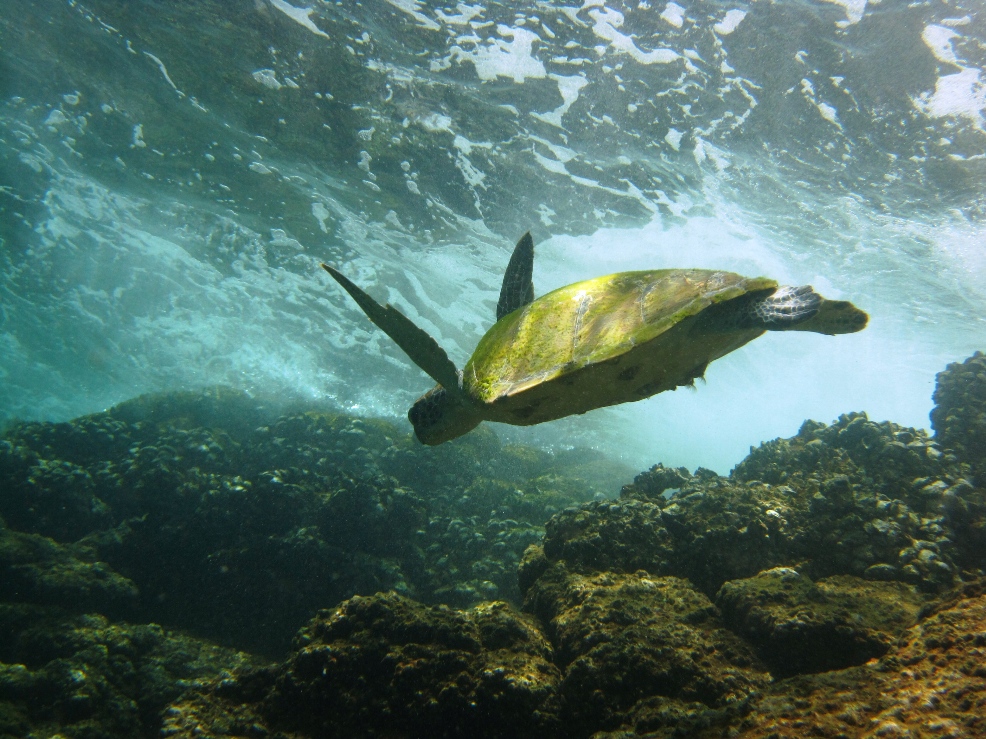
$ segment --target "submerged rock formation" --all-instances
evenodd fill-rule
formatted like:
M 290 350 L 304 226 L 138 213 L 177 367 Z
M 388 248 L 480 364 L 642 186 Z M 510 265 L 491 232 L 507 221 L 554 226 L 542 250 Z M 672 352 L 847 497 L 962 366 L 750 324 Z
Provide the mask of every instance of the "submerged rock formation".
M 794 566 L 813 579 L 839 574 L 911 583 L 930 593 L 951 587 L 965 569 L 978 570 L 986 566 L 986 550 L 979 546 L 977 523 L 983 520 L 986 491 L 973 487 L 954 455 L 942 453 L 923 431 L 869 421 L 865 414 L 846 414 L 831 426 L 807 421 L 794 438 L 770 441 L 753 450 L 726 479 L 707 472 L 670 471 L 659 465 L 624 488 L 620 504 L 596 505 L 591 516 L 569 510 L 549 523 L 543 550 L 570 559 L 573 548 L 593 550 L 589 560 L 597 567 L 610 566 L 612 537 L 602 530 L 624 531 L 621 541 L 632 541 L 636 531 L 655 543 L 644 550 L 634 546 L 631 559 L 619 558 L 613 564 L 626 572 L 646 561 L 663 573 L 687 577 L 711 597 L 726 580 L 746 577 L 777 566 Z
M 0 442 L 0 513 L 11 530 L 0 550 L 0 565 L 31 545 L 34 566 L 47 581 L 70 566 L 93 582 L 74 585 L 92 591 L 114 587 L 129 599 L 127 617 L 163 622 L 241 648 L 282 655 L 295 631 L 318 611 L 354 595 L 394 590 L 428 602 L 467 606 L 495 597 L 520 600 L 515 571 L 525 547 L 540 538 L 546 518 L 570 504 L 594 498 L 621 468 L 592 453 L 552 453 L 501 445 L 491 431 L 481 431 L 437 450 L 423 448 L 388 423 L 327 413 L 278 408 L 222 387 L 208 391 L 143 397 L 68 423 L 30 423 L 12 428 Z M 23 562 L 15 577 L 30 577 L 30 562 Z
M 617 728 L 628 715 L 656 701 L 685 711 L 701 705 L 706 712 L 727 715 L 738 710 L 769 683 L 770 678 L 748 645 L 724 627 L 714 605 L 685 580 L 672 577 L 653 577 L 643 570 L 628 575 L 605 572 L 588 575 L 569 572 L 563 563 L 555 563 L 529 588 L 524 608 L 538 617 L 555 649 L 556 663 L 564 675 L 559 688 L 562 707 L 562 736 L 577 736 L 587 727 Z
M 271 409 L 230 391 L 145 398 L 69 424 L 26 424 L 1 440 L 0 607 L 0 735 L 130 736 L 221 737 L 465 736 L 608 737 L 971 737 L 986 733 L 986 496 L 980 472 L 982 356 L 940 374 L 933 420 L 937 436 L 849 413 L 830 425 L 808 421 L 795 437 L 762 443 L 728 475 L 655 466 L 608 500 L 620 477 L 600 459 L 501 446 L 491 433 L 476 433 L 437 449 L 417 448 L 388 424 L 330 414 Z M 134 621 L 159 621 L 282 657 L 271 664 Z
M 973 356 L 961 363 L 953 363 L 937 376 L 936 389 L 933 396 L 935 406 L 931 414 L 931 422 L 936 441 L 945 449 L 950 451 L 963 463 L 968 465 L 979 487 L 986 487 L 986 355 L 977 351 Z
M 159 734 L 162 711 L 183 693 L 193 688 L 203 688 L 239 669 L 256 664 L 251 656 L 168 631 L 155 624 L 112 623 L 100 615 L 72 615 L 59 608 L 0 602 L 0 737 L 147 737 Z
M 781 567 L 763 571 L 754 577 L 725 583 L 716 596 L 716 603 L 727 626 L 754 646 L 775 677 L 821 672 L 861 664 L 885 654 L 901 634 L 916 621 L 921 608 L 929 601 L 912 586 L 894 582 L 872 582 L 849 576 L 834 576 L 814 582 L 791 568 Z

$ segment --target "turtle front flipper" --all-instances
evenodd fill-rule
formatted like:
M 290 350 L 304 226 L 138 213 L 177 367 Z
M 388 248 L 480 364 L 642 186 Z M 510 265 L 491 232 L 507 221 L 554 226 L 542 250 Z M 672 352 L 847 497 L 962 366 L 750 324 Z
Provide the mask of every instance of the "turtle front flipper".
M 429 335 L 391 305 L 381 305 L 337 270 L 323 263 L 321 265 L 353 298 L 372 322 L 390 336 L 407 355 L 418 366 L 453 395 L 458 396 L 462 395 L 459 372 L 442 347 Z
M 534 289 L 532 280 L 534 248 L 532 237 L 529 232 L 521 237 L 513 252 L 504 276 L 496 312 L 497 321 L 517 309 L 533 302 L 534 298 Z

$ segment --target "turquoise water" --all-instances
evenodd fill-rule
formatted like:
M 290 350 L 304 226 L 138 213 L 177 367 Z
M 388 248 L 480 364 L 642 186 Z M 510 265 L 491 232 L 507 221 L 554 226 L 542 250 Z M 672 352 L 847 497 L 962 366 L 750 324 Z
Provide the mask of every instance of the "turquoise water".
M 7 0 L 0 21 L 0 419 L 68 420 L 147 392 L 226 384 L 252 393 L 328 403 L 351 413 L 398 418 L 431 384 L 317 267 L 331 261 L 380 300 L 390 301 L 439 340 L 460 367 L 493 319 L 499 284 L 512 246 L 526 229 L 534 234 L 536 294 L 585 278 L 628 269 L 713 267 L 813 286 L 830 297 L 851 299 L 872 314 L 868 330 L 853 336 L 769 335 L 710 366 L 706 385 L 529 429 L 494 427 L 504 439 L 561 448 L 589 444 L 638 468 L 657 462 L 727 471 L 761 440 L 794 434 L 806 417 L 829 421 L 848 410 L 927 428 L 935 372 L 982 347 L 985 329 L 986 18 L 977 2 L 615 3 L 438 3 L 390 0 L 363 3 L 87 2 Z

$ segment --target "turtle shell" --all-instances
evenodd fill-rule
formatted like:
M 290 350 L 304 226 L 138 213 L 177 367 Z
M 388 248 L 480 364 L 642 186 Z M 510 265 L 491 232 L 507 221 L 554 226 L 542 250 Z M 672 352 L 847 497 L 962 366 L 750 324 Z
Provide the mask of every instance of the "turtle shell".
M 623 272 L 564 286 L 503 317 L 483 336 L 463 372 L 463 389 L 480 405 L 487 420 L 530 425 L 605 406 L 636 400 L 695 381 L 711 362 L 764 333 L 762 328 L 720 331 L 697 330 L 696 319 L 708 308 L 756 291 L 771 292 L 778 284 L 767 278 L 748 278 L 729 272 L 696 269 Z

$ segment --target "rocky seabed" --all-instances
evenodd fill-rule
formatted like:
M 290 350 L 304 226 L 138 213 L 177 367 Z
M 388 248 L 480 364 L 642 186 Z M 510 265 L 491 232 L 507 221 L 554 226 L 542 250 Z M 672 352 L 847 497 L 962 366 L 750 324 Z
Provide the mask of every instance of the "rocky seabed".
M 68 423 L 17 423 L 0 440 L 0 738 L 203 737 L 745 737 L 765 739 L 887 737 L 934 739 L 986 737 L 986 357 L 979 353 L 937 375 L 932 434 L 850 412 L 829 425 L 807 420 L 795 437 L 763 443 L 726 476 L 657 465 L 631 479 L 633 473 L 587 450 L 551 452 L 502 443 L 483 429 L 438 448 L 424 448 L 391 423 L 262 401 L 226 388 L 142 397 Z

